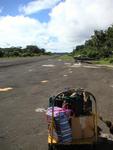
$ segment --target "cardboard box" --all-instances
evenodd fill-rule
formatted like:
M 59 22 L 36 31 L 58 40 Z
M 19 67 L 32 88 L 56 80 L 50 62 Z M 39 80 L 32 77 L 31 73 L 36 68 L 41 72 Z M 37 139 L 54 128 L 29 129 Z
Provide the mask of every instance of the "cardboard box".
M 80 117 L 72 117 L 72 121 L 71 119 L 72 125 L 72 138 L 75 139 L 89 138 L 94 136 L 94 116 L 84 116 Z

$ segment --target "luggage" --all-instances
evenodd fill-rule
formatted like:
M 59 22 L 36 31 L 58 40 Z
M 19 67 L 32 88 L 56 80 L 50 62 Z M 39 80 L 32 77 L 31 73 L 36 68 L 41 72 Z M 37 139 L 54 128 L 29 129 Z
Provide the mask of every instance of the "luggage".
M 70 110 L 57 107 L 54 107 L 54 123 L 55 121 L 54 128 L 56 130 L 53 130 L 54 135 L 52 136 L 55 137 L 57 139 L 56 137 L 59 137 L 58 138 L 59 143 L 66 143 L 66 142 L 70 143 L 72 140 L 72 133 L 71 128 L 69 122 Z M 52 117 L 52 107 L 50 107 L 50 109 L 49 107 L 46 114 L 47 116 L 48 125 L 50 125 Z M 52 134 L 50 133 L 49 133 L 50 135 Z M 50 129 L 49 132 L 51 131 Z M 57 136 L 56 135 L 57 132 Z
M 58 117 L 55 118 L 56 131 L 58 135 L 59 139 L 59 142 L 62 143 L 66 143 L 66 142 L 70 143 L 72 140 L 72 133 L 71 128 L 69 123 L 69 119 L 68 118 L 64 112 L 61 112 Z
M 90 138 L 94 136 L 94 116 L 83 116 L 79 117 L 72 117 L 72 134 L 73 140 L 86 138 Z

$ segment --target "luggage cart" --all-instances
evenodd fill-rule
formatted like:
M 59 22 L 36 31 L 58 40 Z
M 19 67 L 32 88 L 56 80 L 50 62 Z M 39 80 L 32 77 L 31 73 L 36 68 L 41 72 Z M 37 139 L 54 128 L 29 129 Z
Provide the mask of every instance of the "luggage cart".
M 51 98 L 50 97 L 49 105 L 50 105 L 52 109 L 52 113 L 51 120 L 50 124 L 48 124 L 48 150 L 57 150 L 58 148 L 61 149 L 61 147 L 66 146 L 73 146 L 75 147 L 79 145 L 92 145 L 97 142 L 98 137 L 97 128 L 97 105 L 96 100 L 92 93 L 89 92 L 84 90 L 85 89 L 69 89 L 67 90 L 62 92 L 58 94 L 58 95 Z M 67 101 L 69 106 L 74 109 L 75 108 L 76 109 L 75 111 L 76 115 L 74 115 L 70 116 L 72 133 L 72 141 L 68 143 L 67 142 L 65 143 L 60 142 L 56 139 L 54 137 L 55 124 L 54 115 L 54 110 L 55 106 L 62 107 L 62 105 L 64 101 Z M 76 99 L 76 95 L 81 96 L 82 96 L 83 101 L 82 106 L 80 100 L 81 99 Z M 75 107 L 74 104 L 73 104 L 76 100 Z M 86 104 L 83 104 L 84 103 Z M 74 105 L 74 108 L 73 107 Z M 78 108 L 80 109 L 77 109 Z

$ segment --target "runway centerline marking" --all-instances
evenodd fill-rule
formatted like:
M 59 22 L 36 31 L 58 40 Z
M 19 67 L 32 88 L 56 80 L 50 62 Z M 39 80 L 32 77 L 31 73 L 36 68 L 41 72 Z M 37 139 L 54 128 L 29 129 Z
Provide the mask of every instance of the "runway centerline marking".
M 64 77 L 67 77 L 69 75 L 64 75 Z
M 89 66 L 85 65 L 82 67 L 87 68 L 97 69 L 101 67 L 96 66 Z
M 71 63 L 63 63 L 66 65 L 71 65 Z
M 71 66 L 69 67 L 76 67 L 74 68 L 78 67 L 81 67 L 83 65 L 80 63 L 76 63 Z
M 111 88 L 113 88 L 113 85 L 110 85 Z
M 14 88 L 8 87 L 6 88 L 0 88 L 0 92 L 6 92 L 12 90 Z
M 46 109 L 44 108 L 37 108 L 36 110 L 35 108 L 35 112 L 41 112 L 39 113 L 46 112 Z
M 69 67 L 69 71 L 72 71 L 71 67 L 70 69 Z
M 27 71 L 31 72 L 34 70 L 30 69 Z
M 55 67 L 55 65 L 51 64 L 47 64 L 49 65 L 41 65 L 44 67 Z
M 58 59 L 58 61 L 63 61 L 60 59 Z
M 41 81 L 41 83 L 47 83 L 48 81 L 49 80 L 45 80 Z

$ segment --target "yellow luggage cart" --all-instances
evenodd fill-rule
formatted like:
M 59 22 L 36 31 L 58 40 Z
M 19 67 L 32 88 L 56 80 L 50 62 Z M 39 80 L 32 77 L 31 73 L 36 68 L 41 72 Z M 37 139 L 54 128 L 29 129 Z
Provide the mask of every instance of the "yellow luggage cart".
M 51 122 L 48 126 L 48 150 L 54 150 L 61 149 L 61 147 L 66 146 L 71 146 L 75 147 L 79 145 L 83 145 L 81 146 L 88 145 L 92 145 L 97 142 L 98 135 L 97 130 L 97 105 L 96 100 L 92 93 L 89 92 L 84 90 L 85 89 L 69 89 L 65 91 L 60 93 L 56 96 L 52 98 L 50 98 L 50 105 L 52 108 L 52 115 Z M 67 142 L 65 143 L 59 142 L 57 138 L 55 138 L 54 134 L 55 128 L 54 111 L 54 107 L 56 106 L 61 107 L 64 101 L 66 101 L 67 98 L 70 105 L 74 105 L 70 102 L 72 98 L 74 101 L 74 94 L 76 97 L 77 93 L 79 97 L 80 96 L 82 95 L 83 102 L 81 106 L 80 107 L 79 106 L 79 100 L 77 100 L 77 106 L 75 104 L 75 108 L 78 107 L 80 108 L 79 109 L 77 115 L 73 114 L 75 115 L 70 116 L 72 133 L 72 141 L 68 143 Z M 90 100 L 90 106 L 87 106 L 89 102 Z M 82 112 L 81 114 L 80 110 L 81 108 Z M 76 98 L 75 99 L 76 101 Z

